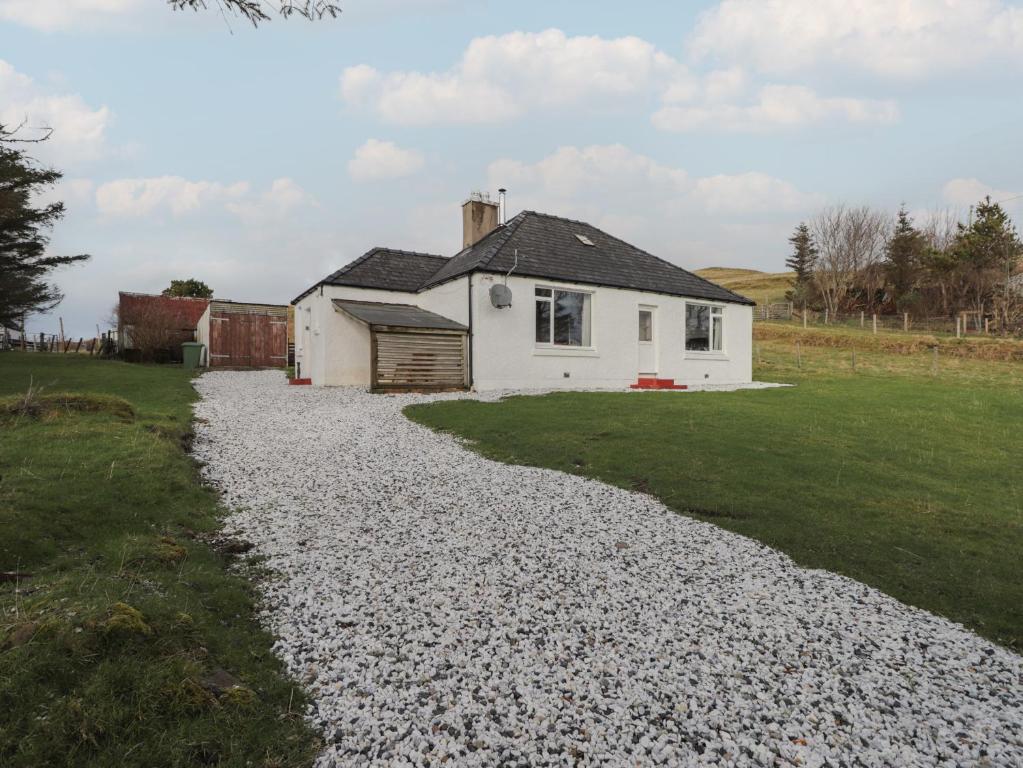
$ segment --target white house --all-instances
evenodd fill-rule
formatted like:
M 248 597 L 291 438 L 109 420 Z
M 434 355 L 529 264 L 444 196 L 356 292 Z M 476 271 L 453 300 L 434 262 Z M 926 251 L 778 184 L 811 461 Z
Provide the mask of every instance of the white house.
M 377 247 L 308 289 L 295 299 L 296 376 L 317 385 L 360 385 L 376 390 L 473 388 L 479 391 L 512 388 L 591 388 L 750 383 L 753 302 L 584 223 L 528 210 L 501 224 L 501 207 L 476 193 L 463 206 L 463 250 L 449 257 Z

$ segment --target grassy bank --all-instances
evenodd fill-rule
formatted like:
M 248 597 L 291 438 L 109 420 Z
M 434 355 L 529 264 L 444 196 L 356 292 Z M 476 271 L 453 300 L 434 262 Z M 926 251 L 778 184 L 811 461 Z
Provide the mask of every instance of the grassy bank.
M 747 269 L 713 267 L 697 270 L 696 274 L 753 300 L 760 305 L 786 301 L 786 293 L 792 289 L 795 275 L 791 272 L 777 273 L 768 273 Z
M 931 354 L 901 355 L 870 349 L 858 350 L 854 367 L 850 350 L 837 346 L 804 346 L 798 359 L 790 338 L 757 341 L 756 378 L 799 384 L 793 389 L 715 393 L 571 393 L 513 398 L 499 403 L 445 402 L 409 408 L 413 420 L 469 438 L 481 453 L 501 461 L 549 467 L 652 493 L 672 509 L 769 543 L 805 565 L 843 573 L 877 587 L 902 600 L 952 618 L 1009 647 L 1023 650 L 1023 583 L 1019 578 L 1019 558 L 1023 548 L 1023 481 L 1019 469 L 1019 435 L 1023 433 L 1023 364 L 942 357 L 935 371 Z
M 195 398 L 188 373 L 179 368 L 131 365 L 74 356 L 11 352 L 0 357 L 0 571 L 22 574 L 0 584 L 0 762 L 3 766 L 297 766 L 310 764 L 317 743 L 300 717 L 304 703 L 300 691 L 284 678 L 270 650 L 272 640 L 253 622 L 253 598 L 248 581 L 227 569 L 231 558 L 208 545 L 206 536 L 217 529 L 219 512 L 215 495 L 199 485 L 193 463 L 184 451 L 190 437 L 190 406 Z M 30 384 L 43 387 L 42 396 L 24 400 Z

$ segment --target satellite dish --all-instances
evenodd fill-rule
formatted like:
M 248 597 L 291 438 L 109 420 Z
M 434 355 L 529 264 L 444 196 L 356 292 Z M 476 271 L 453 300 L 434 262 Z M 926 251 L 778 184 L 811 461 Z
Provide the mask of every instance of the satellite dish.
M 496 284 L 491 287 L 489 292 L 492 305 L 496 308 L 501 308 L 510 307 L 512 303 L 512 293 L 508 286 L 503 284 Z

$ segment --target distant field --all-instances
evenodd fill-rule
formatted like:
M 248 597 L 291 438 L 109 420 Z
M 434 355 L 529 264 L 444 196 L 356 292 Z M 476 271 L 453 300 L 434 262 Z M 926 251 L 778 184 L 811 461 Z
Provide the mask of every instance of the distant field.
M 785 294 L 791 288 L 794 274 L 790 272 L 778 273 L 768 273 L 749 269 L 727 268 L 707 268 L 695 271 L 697 275 L 743 295 L 761 304 L 785 301 Z

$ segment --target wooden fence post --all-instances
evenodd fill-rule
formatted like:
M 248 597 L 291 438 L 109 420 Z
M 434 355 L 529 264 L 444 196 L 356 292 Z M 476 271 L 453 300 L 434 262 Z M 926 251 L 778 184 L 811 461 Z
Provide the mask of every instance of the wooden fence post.
M 984 321 L 984 331 L 985 335 L 989 335 L 990 331 L 990 318 L 985 318 Z
M 961 316 L 956 316 L 956 339 L 961 338 L 961 320 L 962 320 Z
M 865 312 L 863 311 L 862 310 L 860 314 L 861 328 L 865 328 Z
M 932 375 L 937 375 L 938 371 L 938 347 L 936 344 L 933 348 L 932 371 Z
M 908 332 L 909 330 L 909 313 L 905 311 L 904 316 L 904 332 Z
M 876 313 L 872 315 L 873 333 L 875 336 L 877 333 L 877 315 Z
M 803 328 L 806 329 L 808 320 L 807 319 L 807 308 L 805 303 L 804 302 L 803 309 Z

